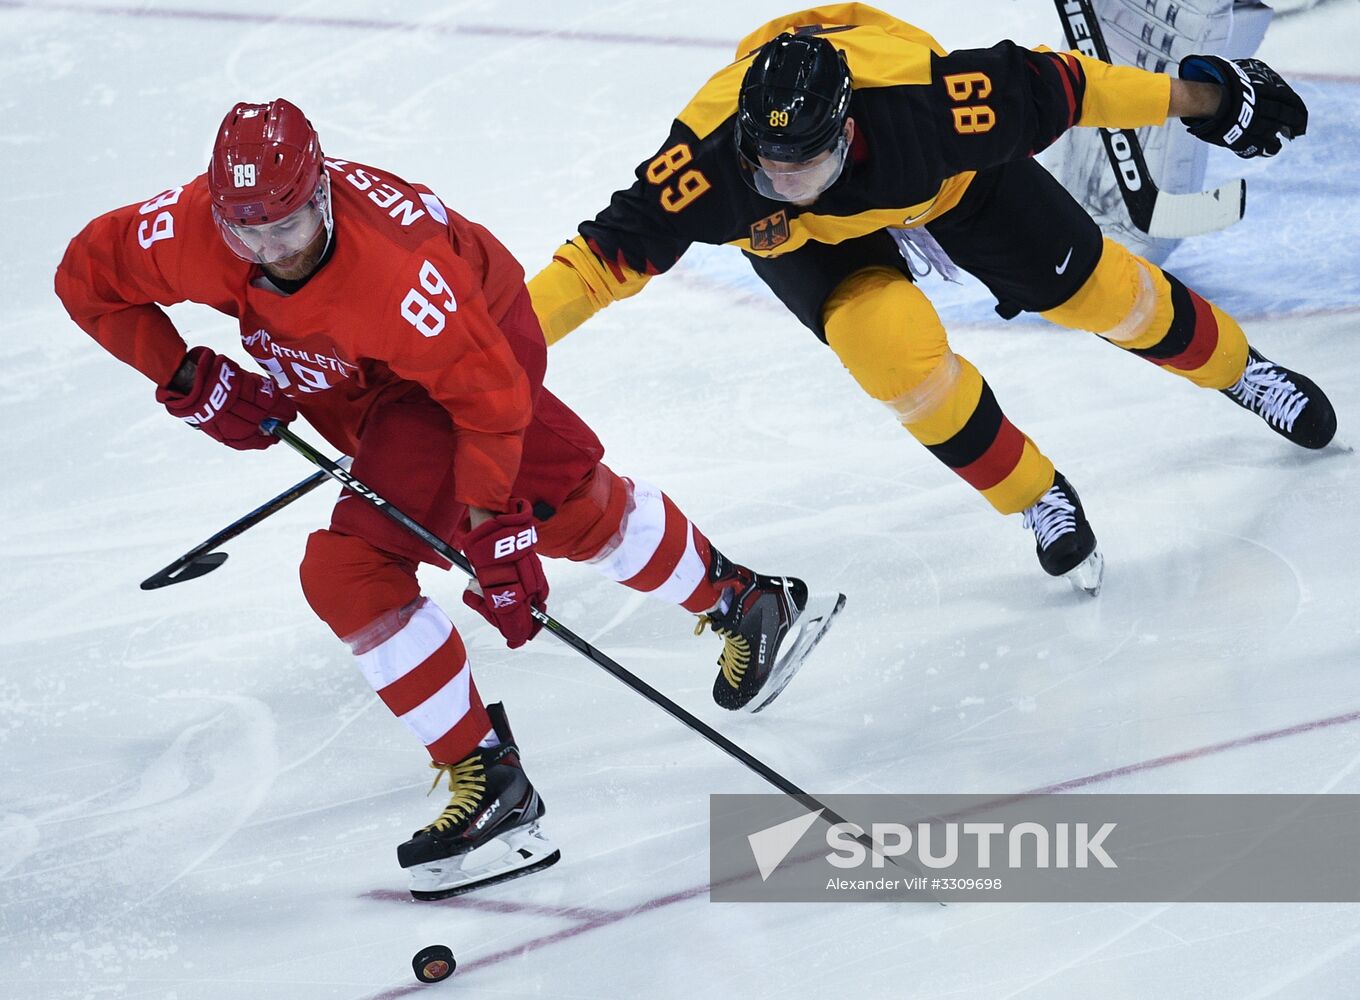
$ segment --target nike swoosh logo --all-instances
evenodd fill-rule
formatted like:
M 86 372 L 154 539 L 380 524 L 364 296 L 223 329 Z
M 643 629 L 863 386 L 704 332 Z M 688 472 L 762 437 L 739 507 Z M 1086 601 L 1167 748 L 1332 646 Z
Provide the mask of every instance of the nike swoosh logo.
M 1070 248 L 1061 264 L 1055 267 L 1056 274 L 1063 275 L 1070 261 L 1074 248 Z

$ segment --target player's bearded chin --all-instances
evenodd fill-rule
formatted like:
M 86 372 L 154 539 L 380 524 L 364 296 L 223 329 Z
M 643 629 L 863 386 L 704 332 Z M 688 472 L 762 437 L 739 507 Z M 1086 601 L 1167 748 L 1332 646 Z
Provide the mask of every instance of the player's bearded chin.
M 241 259 L 259 264 L 271 275 L 287 280 L 302 280 L 309 276 L 324 255 L 333 227 L 329 193 L 329 178 L 323 173 L 310 200 L 281 219 L 257 223 L 226 219 L 213 210 L 220 234 L 230 249 Z
M 261 265 L 268 273 L 287 280 L 300 280 L 310 275 L 323 256 L 328 236 L 327 230 L 323 226 L 314 236 L 308 245 L 296 254 L 271 263 Z

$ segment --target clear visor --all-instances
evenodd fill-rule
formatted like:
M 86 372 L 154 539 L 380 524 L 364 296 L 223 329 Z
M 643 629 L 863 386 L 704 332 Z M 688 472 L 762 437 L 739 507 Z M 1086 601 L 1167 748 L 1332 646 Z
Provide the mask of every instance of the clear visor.
M 264 264 L 273 264 L 298 255 L 309 246 L 323 227 L 330 234 L 332 223 L 327 176 L 323 176 L 313 196 L 308 202 L 285 217 L 274 222 L 252 225 L 235 223 L 224 218 L 214 208 L 214 216 L 223 239 L 231 250 L 243 260 Z
M 761 195 L 772 200 L 797 204 L 809 204 L 830 187 L 840 176 L 847 158 L 849 143 L 843 132 L 835 147 L 819 155 L 812 160 L 800 163 L 782 163 L 761 157 L 754 161 L 743 152 L 741 157 L 744 168 L 749 174 L 756 189 Z

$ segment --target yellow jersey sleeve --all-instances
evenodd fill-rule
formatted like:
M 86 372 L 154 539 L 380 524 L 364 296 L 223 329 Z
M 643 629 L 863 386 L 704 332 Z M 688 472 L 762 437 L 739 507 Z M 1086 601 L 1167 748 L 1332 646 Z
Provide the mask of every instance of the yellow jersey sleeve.
M 1064 53 L 1080 61 L 1087 81 L 1078 125 L 1084 127 L 1134 128 L 1165 123 L 1170 106 L 1171 76 L 1155 73 L 1134 67 L 1112 65 L 1076 52 Z
M 579 235 L 560 247 L 547 266 L 527 283 L 536 314 L 549 345 L 554 344 L 610 303 L 636 294 L 652 277 L 634 270 L 621 261 L 606 265 L 590 248 L 583 237 Z

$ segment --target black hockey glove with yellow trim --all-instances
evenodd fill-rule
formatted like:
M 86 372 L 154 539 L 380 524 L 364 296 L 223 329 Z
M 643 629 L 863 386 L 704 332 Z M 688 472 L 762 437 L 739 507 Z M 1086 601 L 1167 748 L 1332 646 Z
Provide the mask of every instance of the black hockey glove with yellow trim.
M 1308 113 L 1304 102 L 1282 77 L 1262 61 L 1254 59 L 1228 60 L 1212 55 L 1190 55 L 1180 61 L 1179 76 L 1186 80 L 1217 83 L 1222 86 L 1224 95 L 1215 115 L 1209 118 L 1182 118 L 1190 133 L 1209 143 L 1226 147 L 1242 158 L 1274 156 L 1280 151 L 1283 139 L 1293 139 L 1306 134 Z

